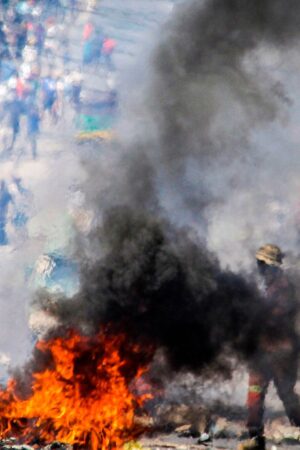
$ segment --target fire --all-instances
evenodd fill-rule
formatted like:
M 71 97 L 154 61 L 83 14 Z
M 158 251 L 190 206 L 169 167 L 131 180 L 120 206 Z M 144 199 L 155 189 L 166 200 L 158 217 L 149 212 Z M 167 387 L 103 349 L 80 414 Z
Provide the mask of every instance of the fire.
M 91 449 L 114 450 L 122 448 L 124 443 L 135 437 L 134 414 L 136 406 L 140 406 L 149 396 L 135 396 L 128 386 L 129 382 L 134 376 L 141 376 L 146 370 L 146 364 L 138 364 L 142 353 L 141 346 L 129 343 L 125 334 L 111 335 L 101 332 L 95 338 L 83 337 L 71 331 L 67 338 L 57 338 L 47 341 L 40 341 L 36 347 L 46 355 L 50 353 L 52 361 L 51 368 L 47 367 L 44 371 L 33 374 L 32 393 L 29 398 L 23 399 L 18 396 L 16 380 L 11 379 L 5 390 L 0 392 L 0 429 L 2 438 L 16 435 L 27 443 L 59 441 L 68 444 Z

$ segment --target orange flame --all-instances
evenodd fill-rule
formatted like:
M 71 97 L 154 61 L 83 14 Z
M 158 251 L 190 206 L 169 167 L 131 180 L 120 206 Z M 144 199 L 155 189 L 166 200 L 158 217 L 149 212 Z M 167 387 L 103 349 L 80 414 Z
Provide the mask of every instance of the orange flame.
M 100 332 L 96 338 L 83 337 L 73 332 L 66 338 L 57 338 L 47 341 L 40 341 L 36 347 L 44 353 L 50 352 L 53 362 L 53 366 L 33 375 L 32 394 L 28 399 L 18 398 L 16 380 L 10 380 L 6 389 L 0 392 L 0 430 L 2 438 L 16 435 L 29 443 L 37 439 L 41 442 L 58 441 L 78 447 L 83 446 L 92 450 L 113 450 L 122 448 L 123 444 L 134 437 L 134 415 L 135 407 L 142 404 L 150 395 L 136 396 L 127 388 L 131 377 L 143 375 L 147 367 L 138 367 L 139 355 L 143 354 L 140 346 L 128 343 L 125 335 L 106 336 Z M 124 359 L 121 355 L 123 348 L 132 357 Z

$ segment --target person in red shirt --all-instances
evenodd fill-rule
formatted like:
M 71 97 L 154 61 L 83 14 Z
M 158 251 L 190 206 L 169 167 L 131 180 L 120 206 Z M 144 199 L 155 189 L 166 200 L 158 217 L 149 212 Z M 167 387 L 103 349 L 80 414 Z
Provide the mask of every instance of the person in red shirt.
M 102 54 L 102 59 L 106 65 L 109 69 L 114 70 L 114 65 L 112 59 L 112 55 L 115 49 L 116 45 L 116 41 L 113 39 L 106 37 L 103 42 L 101 54 Z
M 24 79 L 23 79 L 18 76 L 16 83 L 16 89 L 17 97 L 21 100 L 23 100 L 25 96 L 26 87 L 25 84 Z
M 82 37 L 83 41 L 86 41 L 90 39 L 94 31 L 94 26 L 91 22 L 87 22 L 84 26 Z

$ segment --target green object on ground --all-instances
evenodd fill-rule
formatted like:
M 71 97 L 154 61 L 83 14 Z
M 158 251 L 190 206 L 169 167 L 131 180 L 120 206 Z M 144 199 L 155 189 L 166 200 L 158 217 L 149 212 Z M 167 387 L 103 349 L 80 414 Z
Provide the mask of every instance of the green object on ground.
M 108 130 L 113 127 L 114 117 L 110 115 L 96 115 L 78 114 L 76 121 L 76 127 L 79 131 L 84 132 L 88 132 Z

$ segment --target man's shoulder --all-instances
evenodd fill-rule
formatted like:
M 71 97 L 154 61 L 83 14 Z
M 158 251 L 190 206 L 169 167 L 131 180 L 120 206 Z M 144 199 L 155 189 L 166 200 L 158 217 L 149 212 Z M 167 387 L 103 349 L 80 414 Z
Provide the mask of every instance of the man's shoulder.
M 290 279 L 286 273 L 282 272 L 279 276 L 275 278 L 273 282 L 270 285 L 267 290 L 268 290 L 270 294 L 275 294 L 278 292 L 284 292 L 287 294 L 292 295 L 294 290 L 294 287 Z

